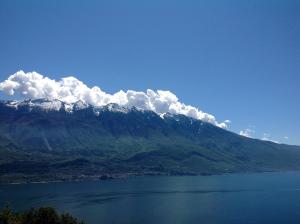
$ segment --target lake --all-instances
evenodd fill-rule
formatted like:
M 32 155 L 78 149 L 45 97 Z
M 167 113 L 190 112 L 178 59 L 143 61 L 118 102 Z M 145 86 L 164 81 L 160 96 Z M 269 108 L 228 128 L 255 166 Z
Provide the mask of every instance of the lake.
M 216 223 L 224 224 L 231 223 L 235 224 L 248 223 L 300 223 L 300 172 L 285 172 L 279 173 L 237 174 L 209 176 L 173 176 L 139 177 L 124 179 L 104 181 L 66 182 L 57 183 L 35 184 L 0 185 L 0 203 L 2 207 L 8 201 L 14 209 L 23 210 L 32 207 L 49 205 L 57 208 L 61 211 L 66 211 L 90 224 L 113 223 L 141 223 L 145 224 L 160 223 L 174 224 L 179 223 L 205 224 Z

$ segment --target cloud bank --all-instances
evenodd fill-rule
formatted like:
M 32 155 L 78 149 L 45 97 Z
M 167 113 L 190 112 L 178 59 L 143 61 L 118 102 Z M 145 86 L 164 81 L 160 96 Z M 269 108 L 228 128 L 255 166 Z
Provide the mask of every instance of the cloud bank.
M 203 112 L 197 108 L 183 103 L 179 101 L 176 95 L 169 91 L 158 90 L 156 91 L 149 89 L 145 92 L 141 92 L 130 90 L 125 91 L 121 90 L 113 94 L 110 94 L 103 91 L 97 86 L 90 88 L 82 82 L 73 76 L 65 77 L 58 81 L 46 77 L 36 72 L 29 72 L 19 71 L 8 77 L 8 79 L 0 83 L 0 90 L 11 96 L 15 95 L 19 95 L 25 98 L 37 99 L 40 98 L 57 99 L 67 103 L 73 103 L 80 100 L 95 106 L 102 106 L 111 103 L 116 103 L 122 106 L 131 107 L 135 106 L 140 109 L 151 110 L 159 114 L 163 114 L 168 112 L 174 114 L 181 114 L 211 123 L 222 128 L 227 128 L 227 124 L 231 122 L 229 120 L 219 123 L 213 115 Z
M 252 129 L 248 128 L 244 130 L 241 130 L 239 133 L 239 134 L 246 137 L 251 138 L 253 138 L 253 136 L 255 133 L 256 132 Z
M 261 140 L 274 142 L 275 143 L 279 143 L 279 142 L 272 139 L 271 140 L 271 135 L 267 133 L 263 133 L 263 135 L 261 139 Z

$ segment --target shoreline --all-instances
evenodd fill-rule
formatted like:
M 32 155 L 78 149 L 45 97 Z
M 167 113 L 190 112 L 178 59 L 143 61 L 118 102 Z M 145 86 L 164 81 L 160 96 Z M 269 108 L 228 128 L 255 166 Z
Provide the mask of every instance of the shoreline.
M 275 170 L 273 171 L 257 171 L 237 172 L 233 172 L 215 173 L 211 173 L 189 174 L 181 174 L 159 173 L 143 173 L 145 174 L 137 173 L 115 174 L 105 174 L 101 175 L 85 176 L 85 175 L 75 178 L 77 177 L 62 179 L 48 179 L 38 181 L 36 180 L 30 181 L 31 178 L 26 179 L 14 182 L 6 181 L 2 181 L 0 182 L 0 186 L 9 185 L 13 185 L 36 184 L 43 184 L 56 183 L 71 182 L 94 181 L 98 181 L 103 182 L 101 181 L 118 180 L 138 177 L 142 177 L 169 176 L 216 176 L 220 175 L 243 174 L 247 174 L 270 173 L 278 173 L 295 172 L 299 172 L 299 170 Z

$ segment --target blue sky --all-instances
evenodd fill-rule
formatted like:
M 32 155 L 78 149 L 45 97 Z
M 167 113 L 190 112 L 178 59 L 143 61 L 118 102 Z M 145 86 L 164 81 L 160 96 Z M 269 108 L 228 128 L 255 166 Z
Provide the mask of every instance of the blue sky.
M 223 1 L 219 0 L 195 1 L 49 1 L 29 1 L 1 0 L 0 5 L 0 81 L 4 80 L 10 75 L 21 69 L 25 71 L 36 71 L 56 80 L 68 75 L 73 75 L 90 86 L 99 85 L 104 91 L 113 93 L 121 89 L 131 89 L 144 91 L 148 88 L 170 90 L 183 102 L 197 107 L 204 111 L 212 114 L 220 121 L 228 119 L 232 121 L 229 129 L 236 132 L 251 128 L 253 137 L 260 138 L 264 136 L 279 142 L 300 145 L 300 31 L 300 2 L 295 0 L 277 1 L 246 1 L 235 0 Z

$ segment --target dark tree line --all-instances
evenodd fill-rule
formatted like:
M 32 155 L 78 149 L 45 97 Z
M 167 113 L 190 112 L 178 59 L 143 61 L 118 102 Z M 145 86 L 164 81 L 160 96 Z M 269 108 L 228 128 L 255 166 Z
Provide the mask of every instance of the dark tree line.
M 50 207 L 43 207 L 36 209 L 33 208 L 27 211 L 23 212 L 15 212 L 8 206 L 7 206 L 0 211 L 0 224 L 84 224 L 84 222 L 80 221 L 79 221 L 68 213 L 65 213 L 59 214 L 54 208 Z

